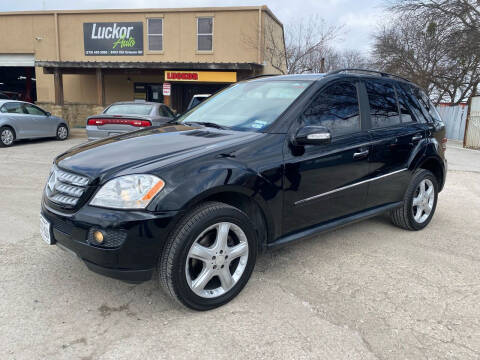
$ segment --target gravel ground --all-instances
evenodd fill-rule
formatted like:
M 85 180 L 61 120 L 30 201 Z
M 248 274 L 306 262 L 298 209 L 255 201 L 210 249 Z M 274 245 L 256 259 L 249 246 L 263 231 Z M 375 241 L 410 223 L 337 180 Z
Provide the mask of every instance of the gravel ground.
M 26 141 L 8 149 L 0 148 L 0 295 L 0 359 L 209 359 L 223 358 L 282 359 L 479 359 L 480 352 L 480 152 L 462 149 L 453 143 L 448 151 L 449 169 L 445 190 L 440 194 L 436 215 L 428 228 L 420 232 L 408 232 L 392 226 L 387 217 L 383 216 L 349 226 L 261 256 L 249 284 L 233 302 L 216 310 L 202 313 L 190 311 L 173 303 L 159 289 L 157 279 L 138 285 L 131 285 L 97 275 L 87 270 L 82 262 L 54 246 L 44 245 L 38 231 L 41 193 L 54 155 L 85 140 L 75 137 L 65 142 L 47 141 Z

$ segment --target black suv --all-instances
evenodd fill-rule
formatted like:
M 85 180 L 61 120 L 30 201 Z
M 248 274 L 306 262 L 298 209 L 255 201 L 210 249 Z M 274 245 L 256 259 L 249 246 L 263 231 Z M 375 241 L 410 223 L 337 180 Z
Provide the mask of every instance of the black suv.
M 44 192 L 41 211 L 41 235 L 50 244 L 56 244 L 76 254 L 93 271 L 125 281 L 138 282 L 149 280 L 157 266 L 161 284 L 176 300 L 193 309 L 206 310 L 225 304 L 238 294 L 248 281 L 259 252 L 381 213 L 390 212 L 393 224 L 409 230 L 420 230 L 429 223 L 435 211 L 438 194 L 444 186 L 447 167 L 445 157 L 446 140 L 444 126 L 437 112 L 423 91 L 408 81 L 386 74 L 367 71 L 345 70 L 325 75 L 295 75 L 262 77 L 237 83 L 215 95 L 171 123 L 78 146 L 56 157 Z

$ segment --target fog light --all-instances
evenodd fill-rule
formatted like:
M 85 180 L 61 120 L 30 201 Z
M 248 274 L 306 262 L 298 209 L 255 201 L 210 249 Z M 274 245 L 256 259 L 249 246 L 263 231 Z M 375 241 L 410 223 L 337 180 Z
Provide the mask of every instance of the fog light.
M 87 243 L 94 246 L 105 248 L 118 248 L 123 244 L 127 237 L 127 233 L 122 229 L 115 230 L 111 229 L 105 229 L 91 228 L 88 233 L 87 239 Z
M 104 239 L 104 236 L 102 232 L 100 231 L 94 231 L 93 234 L 94 240 L 98 243 L 100 244 L 103 243 Z

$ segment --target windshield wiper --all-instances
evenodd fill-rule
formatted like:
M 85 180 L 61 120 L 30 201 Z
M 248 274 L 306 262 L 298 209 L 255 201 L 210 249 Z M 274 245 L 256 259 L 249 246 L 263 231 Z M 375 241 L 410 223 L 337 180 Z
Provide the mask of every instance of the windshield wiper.
M 188 125 L 197 124 L 202 125 L 206 127 L 210 127 L 224 130 L 228 129 L 227 127 L 220 125 L 216 123 L 210 122 L 199 122 L 193 121 L 191 122 L 184 122 L 182 123 Z

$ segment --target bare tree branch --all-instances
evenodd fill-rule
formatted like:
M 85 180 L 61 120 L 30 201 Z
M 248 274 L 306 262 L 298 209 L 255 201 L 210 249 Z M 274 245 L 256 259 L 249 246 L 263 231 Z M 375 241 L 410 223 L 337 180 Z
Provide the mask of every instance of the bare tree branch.
M 393 0 L 390 7 L 392 14 L 397 16 L 397 20 L 393 24 L 382 29 L 375 35 L 375 44 L 373 54 L 376 64 L 383 69 L 409 78 L 423 86 L 437 102 L 446 101 L 457 103 L 464 101 L 471 95 L 476 93 L 480 79 L 480 0 Z

